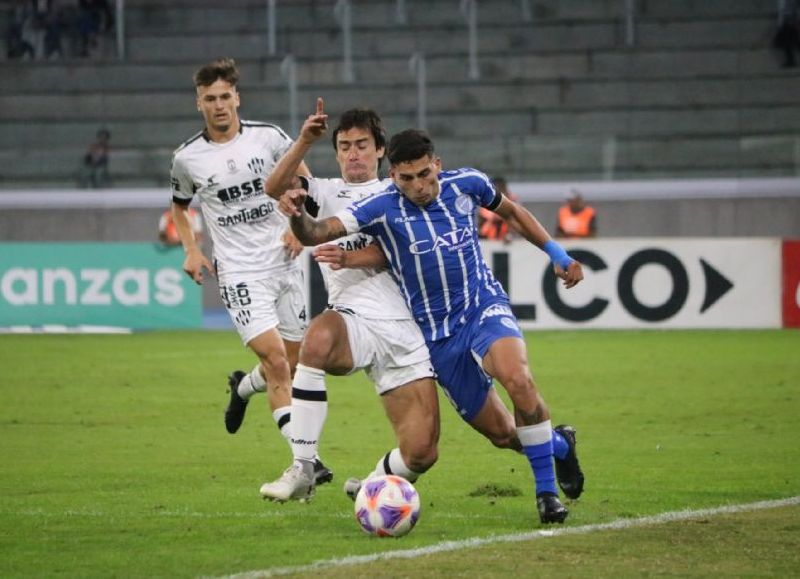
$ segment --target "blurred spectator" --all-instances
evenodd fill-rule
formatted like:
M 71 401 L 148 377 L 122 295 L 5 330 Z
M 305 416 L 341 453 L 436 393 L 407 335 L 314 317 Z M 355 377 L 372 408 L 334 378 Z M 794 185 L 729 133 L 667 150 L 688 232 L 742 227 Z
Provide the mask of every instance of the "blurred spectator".
M 34 17 L 29 7 L 24 4 L 18 4 L 8 10 L 7 43 L 7 57 L 10 59 L 21 59 L 25 58 L 32 59 L 35 57 L 34 41 L 31 35 Z
M 797 67 L 797 62 L 795 56 L 795 51 L 800 51 L 800 13 L 797 0 L 784 0 L 780 11 L 779 18 L 778 28 L 773 39 L 773 46 L 783 52 L 783 59 L 782 66 L 788 68 Z
M 163 244 L 171 246 L 181 245 L 181 241 L 174 222 L 171 209 L 167 209 L 161 216 L 159 223 L 159 239 Z M 199 212 L 195 209 L 190 207 L 187 213 L 197 243 L 201 245 L 203 238 L 203 227 L 202 218 Z
M 512 237 L 508 224 L 498 215 L 492 211 L 484 207 L 480 207 L 478 213 L 478 229 L 479 239 L 500 240 L 507 243 L 511 241 Z M 495 190 L 510 199 L 516 201 L 516 196 L 509 191 L 505 178 L 501 177 L 494 177 L 493 182 Z
M 108 167 L 110 156 L 110 132 L 105 129 L 98 130 L 96 140 L 89 145 L 86 153 L 84 156 L 79 179 L 79 186 L 83 188 L 101 188 L 109 186 L 110 182 Z
M 577 238 L 582 238 L 595 237 L 597 232 L 596 219 L 596 213 L 594 209 L 586 204 L 582 195 L 578 190 L 573 188 L 570 192 L 567 198 L 567 203 L 561 206 L 558 213 L 558 221 L 556 229 L 556 237 Z
M 98 44 L 98 35 L 102 32 L 106 32 L 112 30 L 114 26 L 114 16 L 110 6 L 107 0 L 79 0 L 78 7 L 77 25 L 80 39 L 79 44 L 79 56 L 85 57 L 90 56 L 91 52 Z

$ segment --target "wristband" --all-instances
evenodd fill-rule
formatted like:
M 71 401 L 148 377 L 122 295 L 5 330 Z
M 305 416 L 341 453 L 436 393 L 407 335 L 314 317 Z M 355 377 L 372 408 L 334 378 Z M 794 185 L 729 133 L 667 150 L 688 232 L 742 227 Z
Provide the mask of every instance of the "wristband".
M 542 249 L 545 251 L 550 258 L 552 262 L 561 267 L 562 269 L 567 270 L 570 264 L 574 261 L 560 244 L 551 239 L 545 243 Z

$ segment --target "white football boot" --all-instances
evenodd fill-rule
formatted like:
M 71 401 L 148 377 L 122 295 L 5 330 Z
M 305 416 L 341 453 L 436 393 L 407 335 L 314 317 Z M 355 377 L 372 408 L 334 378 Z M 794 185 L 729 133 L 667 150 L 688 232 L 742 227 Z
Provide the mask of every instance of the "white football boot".
M 264 499 L 282 502 L 290 500 L 307 501 L 313 497 L 315 491 L 315 487 L 313 477 L 304 471 L 303 465 L 294 462 L 290 467 L 285 470 L 281 477 L 272 482 L 264 483 L 260 489 L 260 493 Z M 309 464 L 310 469 L 313 469 L 313 465 Z

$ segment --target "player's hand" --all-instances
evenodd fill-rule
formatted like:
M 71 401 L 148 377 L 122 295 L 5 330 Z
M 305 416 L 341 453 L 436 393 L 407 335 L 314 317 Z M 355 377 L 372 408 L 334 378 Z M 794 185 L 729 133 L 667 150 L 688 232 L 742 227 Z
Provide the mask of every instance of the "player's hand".
M 299 138 L 307 143 L 313 143 L 325 134 L 327 127 L 328 116 L 324 111 L 324 102 L 321 96 L 317 98 L 316 109 L 315 113 L 308 116 L 301 129 Z
M 561 267 L 557 265 L 554 265 L 554 269 L 556 276 L 564 280 L 564 286 L 568 289 L 573 287 L 579 283 L 583 278 L 582 266 L 579 262 L 573 261 L 568 267 L 566 271 Z
M 279 210 L 285 215 L 289 217 L 298 217 L 302 215 L 300 209 L 304 204 L 307 193 L 303 188 L 287 190 L 281 197 L 279 201 Z
M 312 255 L 317 263 L 325 263 L 329 264 L 332 270 L 338 270 L 347 267 L 347 252 L 336 244 L 329 244 L 325 245 L 319 246 L 313 250 Z
M 291 231 L 292 230 L 287 230 L 282 234 L 281 239 L 284 245 L 284 249 L 287 255 L 290 259 L 294 259 L 300 255 L 304 248 L 304 247 Z
M 183 266 L 183 270 L 191 277 L 196 284 L 200 285 L 203 281 L 203 269 L 205 268 L 212 276 L 216 277 L 216 272 L 210 262 L 202 252 L 198 250 L 193 251 L 189 251 L 186 255 Z

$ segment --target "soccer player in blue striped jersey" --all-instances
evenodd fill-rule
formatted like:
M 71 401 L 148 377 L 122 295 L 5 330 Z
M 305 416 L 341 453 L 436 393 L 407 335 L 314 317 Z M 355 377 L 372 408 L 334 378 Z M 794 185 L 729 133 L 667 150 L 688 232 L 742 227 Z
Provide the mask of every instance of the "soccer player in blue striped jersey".
M 438 380 L 461 417 L 498 447 L 522 449 L 534 473 L 538 510 L 542 523 L 563 522 L 568 513 L 557 496 L 555 469 L 559 466 L 559 484 L 567 496 L 575 499 L 583 490 L 583 477 L 575 453 L 574 430 L 570 427 L 551 428 L 549 411 L 533 380 L 527 361 L 526 345 L 510 307 L 509 298 L 482 257 L 475 222 L 475 205 L 486 207 L 503 217 L 520 236 L 547 252 L 553 262 L 555 272 L 569 289 L 584 279 L 581 265 L 570 257 L 527 209 L 496 192 L 487 176 L 472 168 L 443 172 L 430 137 L 422 131 L 410 129 L 393 136 L 387 151 L 393 185 L 384 192 L 360 201 L 331 217 L 317 222 L 303 211 L 304 191 L 288 191 L 281 207 L 290 211 L 293 232 L 303 244 L 318 244 L 358 231 L 375 236 L 411 310 L 426 339 Z M 493 377 L 506 389 L 514 406 L 513 417 L 492 386 Z

